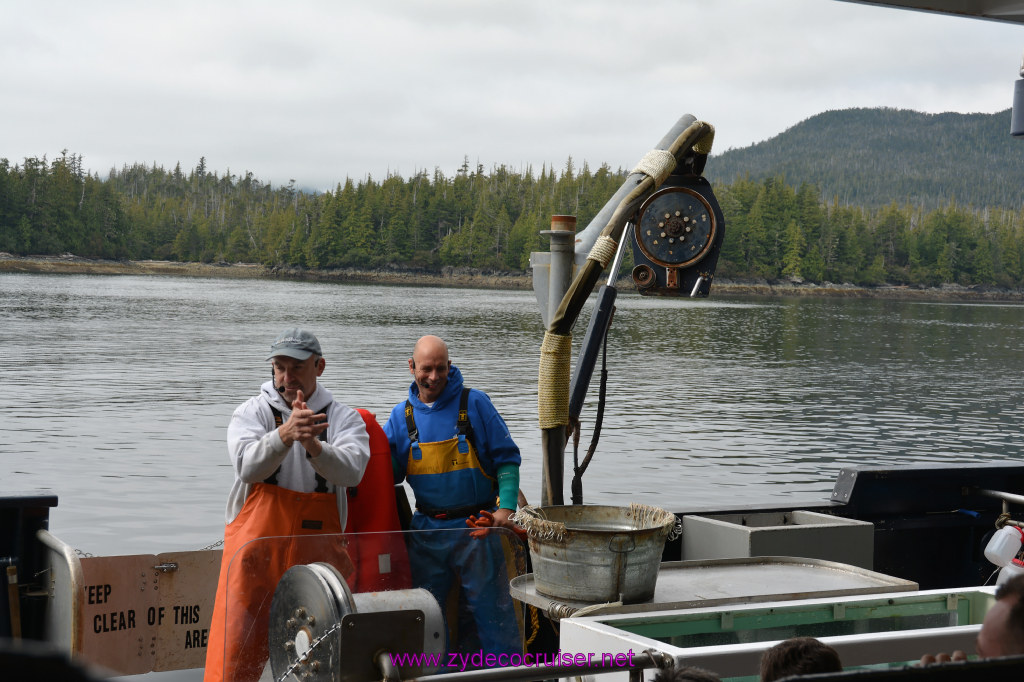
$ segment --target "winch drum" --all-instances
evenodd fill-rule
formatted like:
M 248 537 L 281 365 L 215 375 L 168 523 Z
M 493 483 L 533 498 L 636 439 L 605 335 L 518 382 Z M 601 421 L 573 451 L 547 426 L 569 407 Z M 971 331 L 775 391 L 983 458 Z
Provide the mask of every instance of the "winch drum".
M 374 657 L 382 651 L 394 654 L 443 654 L 448 639 L 441 609 L 431 592 L 420 588 L 374 592 L 352 593 L 336 568 L 326 562 L 292 566 L 277 584 L 270 608 L 269 641 L 270 667 L 275 681 L 291 670 L 295 678 L 310 681 L 349 682 L 356 679 L 376 679 L 379 675 Z M 436 671 L 424 667 L 404 666 L 401 673 L 406 676 L 427 675 Z

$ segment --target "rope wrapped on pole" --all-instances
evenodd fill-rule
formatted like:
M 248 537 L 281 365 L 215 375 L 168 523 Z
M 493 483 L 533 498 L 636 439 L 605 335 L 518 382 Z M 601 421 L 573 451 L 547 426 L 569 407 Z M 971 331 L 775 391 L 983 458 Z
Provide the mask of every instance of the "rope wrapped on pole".
M 644 174 L 654 179 L 656 184 L 660 186 L 676 167 L 676 160 L 672 153 L 666 150 L 654 149 L 648 152 L 631 172 Z
M 546 429 L 568 424 L 569 391 L 571 371 L 571 348 L 572 336 L 555 334 L 549 331 L 545 335 L 542 343 L 538 381 L 538 410 L 540 429 Z
M 609 237 L 601 236 L 596 241 L 587 257 L 588 260 L 593 260 L 601 265 L 602 271 L 614 257 L 618 246 L 617 242 Z

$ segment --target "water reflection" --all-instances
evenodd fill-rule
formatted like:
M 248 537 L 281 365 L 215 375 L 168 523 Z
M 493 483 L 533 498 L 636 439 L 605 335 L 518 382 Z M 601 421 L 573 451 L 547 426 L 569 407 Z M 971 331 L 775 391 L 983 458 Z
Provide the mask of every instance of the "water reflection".
M 406 361 L 416 337 L 429 332 L 446 338 L 468 384 L 490 393 L 524 452 L 523 489 L 532 502 L 540 501 L 540 440 L 536 418 L 536 377 L 542 331 L 533 292 L 515 292 L 157 277 L 0 275 L 0 342 L 13 382 L 0 398 L 3 416 L 4 491 L 47 490 L 60 496 L 51 527 L 68 542 L 98 554 L 197 548 L 222 536 L 224 502 L 232 479 L 223 438 L 230 413 L 266 378 L 265 347 L 284 326 L 303 325 L 316 330 L 327 355 L 324 383 L 347 403 L 374 411 L 382 421 L 410 382 Z M 637 500 L 672 508 L 708 503 L 753 503 L 771 496 L 828 496 L 839 466 L 858 463 L 956 462 L 1019 458 L 1024 450 L 1017 423 L 1022 349 L 1021 306 L 919 303 L 852 299 L 649 299 L 622 292 L 610 334 L 608 404 L 599 449 L 584 479 L 586 502 L 617 504 Z M 585 451 L 595 419 L 598 369 L 583 414 Z M 576 327 L 579 338 L 585 331 L 589 308 Z

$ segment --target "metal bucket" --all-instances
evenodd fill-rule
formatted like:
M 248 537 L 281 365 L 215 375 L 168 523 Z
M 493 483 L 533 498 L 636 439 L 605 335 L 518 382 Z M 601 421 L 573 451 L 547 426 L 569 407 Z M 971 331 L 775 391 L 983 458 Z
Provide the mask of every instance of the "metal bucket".
M 621 601 L 626 604 L 647 601 L 653 599 L 658 570 L 666 539 L 677 523 L 675 515 L 657 507 L 635 504 L 628 507 L 589 505 L 555 506 L 535 508 L 525 507 L 516 514 L 516 522 L 527 530 L 536 591 L 541 595 L 566 601 L 596 603 Z

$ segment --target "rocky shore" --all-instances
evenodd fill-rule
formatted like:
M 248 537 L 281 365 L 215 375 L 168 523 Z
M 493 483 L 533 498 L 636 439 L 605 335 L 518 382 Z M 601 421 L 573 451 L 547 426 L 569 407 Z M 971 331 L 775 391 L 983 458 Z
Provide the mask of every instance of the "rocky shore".
M 465 268 L 444 267 L 440 272 L 423 270 L 390 268 L 362 269 L 352 268 L 317 270 L 294 267 L 270 267 L 257 264 L 233 263 L 189 263 L 166 261 L 123 261 L 87 259 L 72 255 L 22 257 L 0 252 L 0 272 L 17 273 L 125 275 L 167 275 L 189 277 L 267 279 L 424 286 L 528 290 L 532 288 L 532 274 L 525 272 L 504 272 Z M 930 301 L 953 300 L 997 302 L 1024 302 L 1024 290 L 948 285 L 932 288 L 901 286 L 862 287 L 851 284 L 817 284 L 798 281 L 734 281 L 718 277 L 713 286 L 713 296 L 824 296 L 885 298 Z

